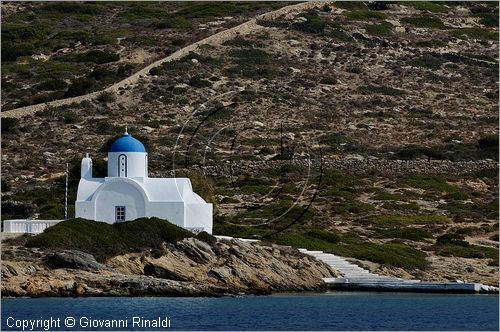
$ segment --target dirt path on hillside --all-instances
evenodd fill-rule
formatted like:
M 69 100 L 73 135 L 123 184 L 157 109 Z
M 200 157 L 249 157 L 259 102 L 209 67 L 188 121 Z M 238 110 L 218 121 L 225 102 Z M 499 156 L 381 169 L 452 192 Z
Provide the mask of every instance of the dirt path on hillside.
M 142 78 L 148 75 L 151 68 L 157 67 L 166 62 L 177 60 L 198 49 L 199 45 L 208 44 L 213 46 L 222 44 L 226 41 L 242 35 L 246 35 L 261 30 L 268 29 L 257 24 L 257 20 L 264 19 L 269 20 L 284 15 L 297 13 L 309 9 L 323 6 L 326 2 L 305 2 L 284 7 L 274 11 L 262 14 L 246 22 L 227 30 L 222 31 L 185 47 L 175 52 L 168 56 L 154 62 L 128 77 L 104 89 L 83 95 L 39 104 L 31 105 L 15 109 L 2 112 L 1 117 L 19 118 L 30 115 L 49 107 L 57 107 L 74 103 L 80 103 L 84 101 L 90 100 L 105 92 L 115 93 L 122 89 L 132 88 Z

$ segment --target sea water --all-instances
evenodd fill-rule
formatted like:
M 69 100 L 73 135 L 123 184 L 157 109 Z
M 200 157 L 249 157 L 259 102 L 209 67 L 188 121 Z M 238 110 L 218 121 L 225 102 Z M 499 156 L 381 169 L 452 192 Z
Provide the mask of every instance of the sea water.
M 457 295 L 359 292 L 329 292 L 318 294 L 288 294 L 268 296 L 253 296 L 210 298 L 151 297 L 141 298 L 129 298 L 108 297 L 98 298 L 28 298 L 2 299 L 2 330 L 54 330 L 249 330 L 486 330 L 499 331 L 499 295 Z

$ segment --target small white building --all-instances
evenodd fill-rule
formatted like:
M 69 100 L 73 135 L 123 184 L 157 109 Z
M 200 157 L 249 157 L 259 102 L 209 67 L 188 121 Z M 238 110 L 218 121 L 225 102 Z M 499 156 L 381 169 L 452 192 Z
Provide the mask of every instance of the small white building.
M 194 232 L 206 231 L 211 234 L 213 222 L 212 217 L 213 209 L 212 204 L 207 203 L 198 195 L 194 193 L 189 178 L 148 178 L 148 155 L 143 144 L 126 132 L 113 143 L 108 153 L 108 176 L 104 178 L 92 178 L 92 160 L 88 155 L 81 161 L 81 178 L 78 186 L 77 199 L 75 203 L 75 217 L 111 223 L 121 222 L 142 217 L 157 217 Z

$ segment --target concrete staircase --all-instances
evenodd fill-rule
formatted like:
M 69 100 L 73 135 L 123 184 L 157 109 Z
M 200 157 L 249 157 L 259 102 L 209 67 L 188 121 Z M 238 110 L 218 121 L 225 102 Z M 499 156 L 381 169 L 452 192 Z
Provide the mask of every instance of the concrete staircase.
M 401 278 L 378 275 L 360 267 L 359 266 L 348 261 L 344 258 L 336 255 L 319 251 L 310 251 L 306 249 L 297 249 L 303 253 L 315 257 L 315 258 L 324 262 L 340 273 L 343 276 L 335 278 L 324 278 L 325 282 L 330 283 L 368 283 L 372 284 L 389 283 L 417 283 L 421 280 L 406 280 Z
M 345 258 L 332 254 L 319 251 L 310 251 L 306 249 L 297 249 L 302 253 L 312 256 L 324 262 L 340 273 L 341 277 L 323 279 L 330 289 L 338 290 L 371 291 L 425 292 L 446 293 L 498 293 L 498 287 L 484 285 L 479 283 L 455 282 L 427 282 L 419 280 L 410 280 L 394 277 L 378 275 L 349 262 Z

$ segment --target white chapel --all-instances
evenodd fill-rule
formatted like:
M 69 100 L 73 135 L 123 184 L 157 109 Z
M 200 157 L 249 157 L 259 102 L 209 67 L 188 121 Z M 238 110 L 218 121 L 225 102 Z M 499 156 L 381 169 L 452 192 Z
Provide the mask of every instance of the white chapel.
M 121 222 L 143 217 L 157 217 L 197 233 L 203 231 L 212 234 L 212 204 L 207 203 L 198 195 L 194 193 L 189 178 L 148 178 L 148 154 L 143 144 L 126 132 L 113 143 L 108 153 L 108 176 L 104 178 L 92 178 L 92 160 L 88 155 L 81 161 L 81 178 L 78 186 L 77 197 L 75 204 L 75 217 L 111 223 Z

